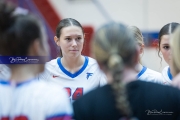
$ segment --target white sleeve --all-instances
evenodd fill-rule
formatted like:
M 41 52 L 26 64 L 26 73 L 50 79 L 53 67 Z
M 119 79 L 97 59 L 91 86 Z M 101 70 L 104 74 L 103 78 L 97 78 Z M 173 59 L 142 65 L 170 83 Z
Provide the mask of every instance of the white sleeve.
M 105 74 L 100 70 L 100 79 L 99 77 L 100 81 L 100 86 L 103 86 L 107 84 L 107 78 Z
M 46 63 L 44 67 L 45 67 L 43 72 L 39 74 L 38 75 L 38 80 L 42 80 L 49 81 L 49 80 L 52 76 L 52 73 L 49 71 L 53 69 L 49 64 L 50 63 Z
M 11 75 L 11 71 L 9 67 L 3 64 L 0 64 L 0 79 L 7 80 L 9 79 Z
M 48 77 L 52 75 L 51 74 L 46 68 L 42 73 L 38 74 L 37 78 L 38 76 L 38 80 L 46 80 L 46 81 L 50 78 Z
M 61 89 L 57 88 L 59 89 L 54 89 L 54 94 L 51 94 L 49 98 L 51 99 L 51 103 L 50 101 L 49 104 L 46 105 L 47 109 L 47 118 L 45 119 L 52 120 L 56 119 L 60 120 L 58 119 L 65 120 L 71 120 L 73 113 L 72 106 L 70 102 L 70 100 L 68 96 L 66 91 L 62 88 Z

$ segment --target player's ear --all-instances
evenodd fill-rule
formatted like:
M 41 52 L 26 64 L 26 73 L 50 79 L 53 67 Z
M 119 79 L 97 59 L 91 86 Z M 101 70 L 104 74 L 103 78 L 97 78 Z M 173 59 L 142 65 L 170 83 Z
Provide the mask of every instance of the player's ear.
M 137 64 L 138 64 L 140 59 L 140 54 L 139 56 L 140 52 L 138 49 L 138 48 L 137 46 L 136 51 L 134 57 L 134 63 Z
M 144 49 L 144 44 L 143 44 L 141 45 L 140 46 L 140 51 L 139 51 L 141 55 L 143 53 Z
M 29 46 L 28 55 L 31 56 L 37 55 L 37 56 L 41 54 L 42 48 L 40 41 L 41 40 L 35 39 L 37 40 L 34 40 L 32 44 Z
M 60 42 L 58 41 L 60 41 L 57 36 L 54 36 L 54 40 L 58 47 L 59 45 L 60 47 Z

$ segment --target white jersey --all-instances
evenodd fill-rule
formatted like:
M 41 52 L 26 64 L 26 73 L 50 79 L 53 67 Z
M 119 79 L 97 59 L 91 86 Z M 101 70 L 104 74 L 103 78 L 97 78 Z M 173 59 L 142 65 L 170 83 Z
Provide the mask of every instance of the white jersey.
M 85 56 L 85 60 L 84 64 L 80 70 L 73 74 L 66 70 L 63 66 L 61 62 L 61 58 L 59 58 L 52 60 L 46 64 L 44 73 L 43 73 L 39 75 L 39 79 L 45 80 L 50 82 L 54 82 L 61 85 L 66 88 L 67 92 L 68 91 L 71 102 L 72 102 L 89 91 L 100 86 L 102 86 L 106 84 L 107 83 L 107 79 L 104 73 L 100 70 L 98 65 L 96 61 L 92 58 L 88 57 Z
M 1 64 L 0 65 L 0 79 L 8 80 L 10 77 L 10 71 L 9 67 L 5 66 L 7 65 Z
M 32 79 L 21 83 L 16 84 L 16 85 L 9 81 L 0 80 L 0 119 L 3 120 L 48 120 L 53 120 L 53 118 L 59 120 L 70 120 L 72 115 L 72 108 L 67 94 L 65 90 L 61 87 L 56 85 L 48 84 L 42 81 L 40 81 L 36 79 Z
M 151 82 L 157 83 L 164 84 L 164 83 L 161 73 L 155 71 L 148 68 L 144 66 L 143 66 L 142 70 L 138 73 L 137 77 L 139 80 Z
M 170 70 L 169 66 L 166 66 L 162 71 L 162 75 L 166 85 L 171 85 L 172 79 L 173 78 L 171 73 Z

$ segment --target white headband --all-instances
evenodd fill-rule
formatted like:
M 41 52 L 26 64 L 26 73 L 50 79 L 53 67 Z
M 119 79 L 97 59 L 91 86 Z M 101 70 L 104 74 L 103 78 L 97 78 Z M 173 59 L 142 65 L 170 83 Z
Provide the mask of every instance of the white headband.
M 26 9 L 19 7 L 17 7 L 12 14 L 15 15 L 20 15 L 18 14 L 27 15 L 29 11 Z

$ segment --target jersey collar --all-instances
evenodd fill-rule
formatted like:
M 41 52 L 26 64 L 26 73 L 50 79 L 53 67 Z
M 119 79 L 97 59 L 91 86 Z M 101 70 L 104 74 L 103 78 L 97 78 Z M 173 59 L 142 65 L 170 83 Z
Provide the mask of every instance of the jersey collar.
M 87 56 L 83 56 L 85 57 L 85 61 L 81 69 L 76 72 L 73 74 L 66 70 L 62 64 L 61 62 L 61 58 L 59 58 L 57 59 L 57 63 L 59 66 L 59 67 L 62 71 L 63 72 L 68 76 L 72 78 L 74 78 L 81 74 L 85 69 L 87 67 L 89 59 Z
M 138 74 L 137 77 L 138 79 L 147 69 L 144 65 L 142 69 Z

